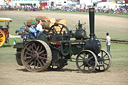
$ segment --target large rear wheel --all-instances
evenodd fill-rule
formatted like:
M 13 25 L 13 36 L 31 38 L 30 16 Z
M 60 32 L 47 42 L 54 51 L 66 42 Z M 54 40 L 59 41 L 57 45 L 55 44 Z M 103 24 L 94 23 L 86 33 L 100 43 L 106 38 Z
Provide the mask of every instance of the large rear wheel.
M 5 36 L 4 32 L 0 29 L 0 47 L 4 45 L 3 44 L 5 43 Z
M 21 59 L 23 64 L 29 72 L 30 71 L 38 72 L 46 70 L 49 66 L 51 62 L 52 58 L 51 50 L 50 49 L 48 45 L 44 41 L 36 40 L 35 41 L 31 41 L 26 44 L 23 49 L 21 55 Z

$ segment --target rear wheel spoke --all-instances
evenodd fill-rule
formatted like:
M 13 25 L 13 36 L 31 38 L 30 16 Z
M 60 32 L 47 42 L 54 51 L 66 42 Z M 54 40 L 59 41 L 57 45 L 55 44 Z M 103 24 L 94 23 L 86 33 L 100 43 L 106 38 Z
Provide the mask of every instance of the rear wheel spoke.
M 32 62 L 31 61 L 30 66 L 33 66 L 31 65 L 35 63 Z
M 42 46 L 39 47 L 41 48 L 37 51 L 40 52 L 42 50 Z
M 46 60 L 48 58 L 42 57 L 38 57 L 42 60 Z
M 36 69 L 36 61 L 34 61 L 34 69 Z
M 32 47 L 36 49 L 36 46 L 34 42 L 32 45 Z
M 47 54 L 41 54 L 41 56 L 45 57 Z
M 28 51 L 32 53 L 32 51 L 28 48 L 26 48 Z
M 28 54 L 30 56 L 32 56 L 32 54 L 27 52 L 25 53 Z
M 31 59 L 27 62 L 28 64 L 33 61 L 33 59 Z
M 42 50 L 42 51 L 37 54 L 40 54 L 44 53 L 44 51 L 46 50 Z
M 39 45 L 36 50 L 38 52 L 39 49 Z
M 38 62 L 41 66 L 42 67 L 43 66 L 41 62 L 38 60 L 40 59 L 37 60 Z

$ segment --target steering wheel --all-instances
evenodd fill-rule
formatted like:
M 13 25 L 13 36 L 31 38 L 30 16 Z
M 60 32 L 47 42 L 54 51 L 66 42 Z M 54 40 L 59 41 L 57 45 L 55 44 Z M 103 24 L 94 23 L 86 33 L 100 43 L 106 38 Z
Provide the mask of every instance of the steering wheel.
M 62 35 L 64 31 L 67 33 L 69 33 L 69 29 L 67 28 L 68 27 L 63 24 L 55 23 L 55 24 L 51 26 L 48 32 L 49 33 L 59 34 Z

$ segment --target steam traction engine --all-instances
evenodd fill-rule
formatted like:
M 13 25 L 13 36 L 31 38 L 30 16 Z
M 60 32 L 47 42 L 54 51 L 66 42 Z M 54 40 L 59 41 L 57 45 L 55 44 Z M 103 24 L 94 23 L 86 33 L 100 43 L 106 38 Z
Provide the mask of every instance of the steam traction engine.
M 61 24 L 54 24 L 47 32 L 43 33 L 34 40 L 30 40 L 28 39 L 23 43 L 18 43 L 13 47 L 17 48 L 17 52 L 16 57 L 17 63 L 22 66 L 23 64 L 28 71 L 33 71 L 37 72 L 42 71 L 49 69 L 56 70 L 62 69 L 66 64 L 67 66 L 67 60 L 71 60 L 72 62 L 72 55 L 76 55 L 76 60 L 75 60 L 77 68 L 81 71 L 84 72 L 92 72 L 96 70 L 97 71 L 104 71 L 108 70 L 111 64 L 111 58 L 107 51 L 101 50 L 101 45 L 100 41 L 95 39 L 94 28 L 94 8 L 90 8 L 89 10 L 90 26 L 90 37 L 89 39 L 86 35 L 86 32 L 83 28 L 82 30 L 82 25 L 79 21 L 78 26 L 78 28 L 75 33 L 74 33 L 68 29 L 65 25 Z M 60 27 L 60 31 L 59 32 L 55 29 L 59 26 Z M 70 39 L 72 38 L 75 38 L 75 40 Z

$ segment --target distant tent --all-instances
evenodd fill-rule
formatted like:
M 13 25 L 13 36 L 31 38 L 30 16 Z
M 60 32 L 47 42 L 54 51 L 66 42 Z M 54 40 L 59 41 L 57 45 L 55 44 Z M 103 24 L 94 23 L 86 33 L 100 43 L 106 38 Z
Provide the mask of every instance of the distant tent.
M 125 0 L 125 4 L 128 4 L 128 0 Z

